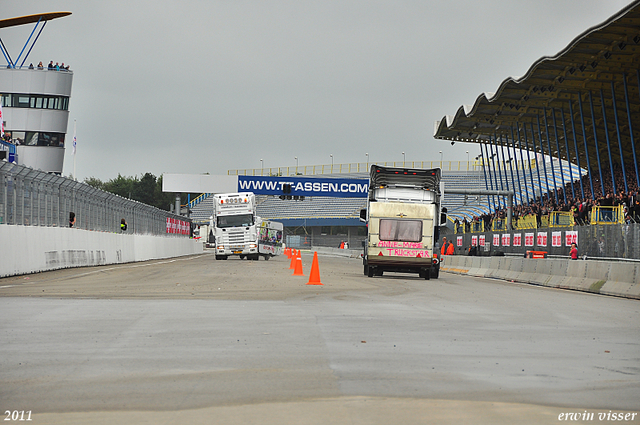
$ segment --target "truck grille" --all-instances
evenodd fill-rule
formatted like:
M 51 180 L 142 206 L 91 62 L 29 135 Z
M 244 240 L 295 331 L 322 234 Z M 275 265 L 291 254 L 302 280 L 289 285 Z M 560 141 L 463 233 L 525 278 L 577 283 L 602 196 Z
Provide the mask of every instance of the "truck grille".
M 244 236 L 244 232 L 229 232 L 228 236 L 229 244 L 243 244 L 245 243 Z

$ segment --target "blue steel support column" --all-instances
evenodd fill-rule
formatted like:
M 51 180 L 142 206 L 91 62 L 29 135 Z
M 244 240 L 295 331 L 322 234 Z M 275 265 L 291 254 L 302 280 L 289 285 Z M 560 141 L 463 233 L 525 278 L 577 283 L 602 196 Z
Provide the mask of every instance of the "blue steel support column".
M 609 158 L 610 169 L 612 182 L 613 194 L 616 195 L 616 188 L 614 172 L 613 168 L 612 159 L 608 129 L 604 97 L 602 89 L 600 89 L 600 93 L 602 108 L 605 133 Z
M 531 166 L 530 151 L 528 147 L 527 133 L 526 126 L 524 122 L 522 128 L 524 132 L 525 146 L 527 153 L 528 164 L 531 184 L 533 199 L 534 203 L 535 201 L 535 187 L 533 175 L 533 171 Z M 521 144 L 519 148 L 522 148 Z M 526 182 L 526 177 L 525 179 L 525 184 Z M 525 186 L 526 188 L 526 183 Z
M 539 196 L 541 203 L 542 201 L 542 186 L 541 181 L 539 164 L 537 158 L 537 148 L 535 142 L 535 136 L 533 124 L 534 123 L 530 122 L 530 125 L 532 133 L 532 137 L 533 151 L 536 155 L 536 168 L 538 180 L 539 188 Z M 539 127 L 539 118 L 538 120 L 538 129 Z M 547 189 L 548 191 L 548 186 Z
M 600 179 L 600 185 L 601 195 L 603 198 L 605 194 L 604 191 L 604 183 L 602 175 L 602 168 L 600 159 L 599 150 L 597 139 L 597 131 L 595 121 L 595 115 L 594 111 L 592 95 L 591 91 L 588 91 L 589 95 L 590 107 L 592 119 L 592 124 L 594 135 L 594 139 L 596 150 L 598 166 Z M 594 199 L 595 201 L 595 196 Z
M 546 107 L 543 108 L 544 114 L 545 136 L 546 136 L 549 153 L 551 169 L 552 178 L 553 180 L 554 194 L 556 205 L 559 203 L 558 199 L 556 179 L 553 157 L 551 147 L 549 134 L 549 130 L 547 118 L 547 112 Z M 541 140 L 541 146 L 542 144 L 542 138 Z M 545 173 L 546 175 L 546 170 Z
M 523 177 L 525 192 L 526 199 L 527 201 L 527 205 L 530 201 L 530 199 L 526 182 L 526 174 L 524 164 L 522 149 L 522 144 L 520 130 L 519 123 L 516 123 L 516 128 L 518 136 L 518 143 L 520 154 L 521 164 L 523 168 Z M 518 179 L 520 180 L 519 176 Z
M 4 57 L 8 64 L 9 69 L 10 68 L 14 67 L 14 64 L 12 60 L 8 51 L 4 45 L 1 38 L 0 39 L 0 49 L 2 52 Z
M 630 140 L 633 156 L 636 175 L 636 182 L 639 188 L 640 186 L 640 174 L 638 171 L 638 164 L 636 156 L 635 142 L 634 141 L 632 124 L 631 115 L 631 111 L 629 106 L 628 93 L 625 73 L 623 73 L 623 77 L 625 96 L 625 100 L 629 126 Z M 640 91 L 640 71 L 637 70 L 638 83 L 638 87 Z
M 489 166 L 489 150 L 486 143 L 485 142 L 484 147 L 486 150 L 486 155 L 487 161 L 486 163 L 488 168 Z M 489 182 L 491 190 L 493 190 L 493 182 L 491 178 L 491 172 L 489 168 Z M 494 211 L 498 209 L 496 207 L 495 194 L 490 197 L 492 198 Z
M 492 165 L 495 182 L 495 188 L 497 191 L 499 187 L 497 177 L 498 179 L 498 176 L 496 172 L 495 159 L 496 154 L 494 154 L 493 149 L 493 145 L 491 141 L 491 136 L 489 136 L 489 146 L 491 150 L 491 155 Z M 501 210 L 502 204 L 500 196 L 498 196 L 498 206 Z
M 566 192 L 566 187 L 563 170 L 562 163 L 558 134 L 556 118 L 555 113 L 555 108 L 551 108 L 552 115 L 553 119 L 554 133 L 556 141 L 557 153 L 558 158 L 561 177 L 562 187 L 563 193 L 563 197 L 565 204 L 567 203 Z M 566 136 L 565 139 L 566 141 Z
M 29 43 L 34 33 L 38 27 L 42 19 L 42 17 L 40 17 L 33 29 L 27 40 L 20 53 L 16 59 L 15 63 L 16 65 L 19 61 L 22 54 Z M 25 59 L 26 61 L 26 56 Z
M 504 155 L 502 155 L 502 166 L 500 166 L 500 154 L 499 150 L 502 151 L 502 145 L 498 151 L 498 142 L 497 137 L 494 132 L 494 140 L 496 147 L 496 157 L 498 161 L 499 167 L 498 165 L 498 170 L 500 178 L 500 189 L 504 191 L 504 185 L 506 185 L 507 189 L 505 190 L 509 190 L 507 177 L 506 174 L 506 169 L 504 159 Z M 504 173 L 505 175 L 503 180 L 501 168 L 503 167 L 505 168 Z M 506 208 L 506 203 L 503 198 L 503 203 Z
M 522 190 L 519 173 L 517 163 L 517 156 L 515 148 L 515 144 L 513 127 L 511 126 L 510 125 L 511 134 L 511 138 L 513 153 L 513 161 L 511 162 L 515 162 L 515 166 L 518 186 L 520 195 L 520 205 L 524 204 L 523 203 L 523 197 Z M 513 171 L 512 172 L 512 180 L 513 178 Z M 515 183 L 514 185 L 514 192 L 515 190 Z M 513 170 L 513 166 L 512 169 Z
M 36 43 L 39 38 L 40 35 L 44 29 L 47 23 L 47 21 L 45 21 L 39 32 L 25 56 L 21 64 L 20 63 L 20 67 L 21 69 L 28 57 Z
M 482 145 L 484 144 L 480 143 L 480 154 L 482 161 L 482 166 L 485 182 L 485 186 L 486 190 L 489 190 L 489 183 L 487 179 L 486 164 L 483 153 Z M 491 196 L 487 195 L 487 201 L 490 206 L 491 204 L 490 197 Z
M 572 165 L 567 136 L 566 127 L 566 122 L 564 116 L 564 110 L 561 106 L 561 117 L 563 125 L 563 131 L 565 142 L 565 148 L 567 159 L 569 171 L 571 187 L 572 195 L 572 199 L 576 197 L 574 186 L 574 182 L 572 170 Z M 565 201 L 566 203 L 566 196 Z
M 629 193 L 628 192 L 628 188 L 625 169 L 622 147 L 620 131 L 618 117 L 614 84 L 612 80 L 611 84 L 613 108 L 617 135 L 620 154 L 621 163 L 625 192 Z
M 581 170 L 580 163 L 579 153 L 577 144 L 577 140 L 575 128 L 574 116 L 572 107 L 572 103 L 573 102 L 569 101 L 569 105 L 571 120 L 573 137 L 577 163 L 579 170 Z M 580 172 L 579 177 L 581 192 L 582 199 L 584 200 L 585 195 L 584 194 L 584 188 L 581 171 Z
M 546 184 L 547 198 L 549 198 L 549 192 L 550 190 L 548 180 L 548 176 L 546 168 L 546 162 L 544 156 L 544 150 L 542 144 L 542 136 L 539 117 L 539 114 L 537 114 L 537 122 L 539 138 L 541 148 L 541 152 L 545 179 Z M 555 178 L 554 181 L 555 183 Z
M 587 169 L 589 177 L 591 193 L 591 198 L 595 200 L 595 194 L 593 184 L 593 180 L 592 171 L 590 167 L 590 160 L 588 152 L 588 147 L 587 143 L 583 109 L 581 98 L 581 93 L 578 94 L 580 116 L 581 114 L 581 124 L 582 128 L 583 138 L 587 163 Z
M 507 189 L 508 190 L 510 190 L 508 183 L 508 177 L 507 173 L 506 166 L 507 161 L 506 161 L 504 153 L 503 138 L 502 133 L 500 136 L 500 148 L 502 155 L 504 168 L 505 168 L 504 172 L 505 176 L 505 181 Z M 511 175 L 512 179 L 512 186 L 515 193 L 515 183 L 513 177 L 512 167 L 510 166 Z M 507 152 L 508 150 L 508 145 L 507 147 Z

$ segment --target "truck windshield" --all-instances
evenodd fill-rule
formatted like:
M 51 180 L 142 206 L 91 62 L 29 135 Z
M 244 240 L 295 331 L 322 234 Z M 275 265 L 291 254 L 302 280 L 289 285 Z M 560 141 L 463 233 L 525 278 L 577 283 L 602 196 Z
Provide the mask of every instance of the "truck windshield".
M 418 220 L 407 220 L 385 219 L 380 219 L 380 226 L 379 239 L 383 241 L 421 242 L 422 238 L 422 221 Z
M 241 227 L 253 225 L 253 214 L 240 214 L 242 215 L 222 216 L 217 216 L 217 227 L 221 228 L 236 227 Z

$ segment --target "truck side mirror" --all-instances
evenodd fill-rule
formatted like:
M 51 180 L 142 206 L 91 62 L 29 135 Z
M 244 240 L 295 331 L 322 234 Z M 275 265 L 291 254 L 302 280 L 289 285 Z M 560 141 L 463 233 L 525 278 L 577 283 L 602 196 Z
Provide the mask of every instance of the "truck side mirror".
M 367 209 L 365 208 L 360 210 L 360 218 L 359 216 L 360 221 L 366 223 L 367 213 Z

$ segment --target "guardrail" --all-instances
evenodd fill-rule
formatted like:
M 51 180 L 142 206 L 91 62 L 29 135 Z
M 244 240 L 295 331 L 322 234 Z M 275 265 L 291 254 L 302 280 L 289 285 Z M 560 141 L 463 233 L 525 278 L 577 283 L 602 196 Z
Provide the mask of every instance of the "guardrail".
M 558 211 L 554 211 L 549 214 L 549 227 L 566 227 L 575 225 L 575 220 L 572 212 L 568 212 Z
M 354 163 L 301 166 L 294 166 L 271 168 L 239 169 L 233 170 L 228 170 L 228 175 L 272 176 L 312 175 L 333 174 L 358 173 L 368 173 L 372 164 L 389 167 L 416 168 L 440 168 L 445 171 L 461 171 L 461 172 L 482 170 L 482 165 L 481 161 L 397 161 L 395 162 L 376 162 Z
M 620 224 L 624 222 L 624 207 L 622 205 L 614 207 L 598 206 L 593 208 L 591 212 L 591 224 Z
M 71 212 L 75 218 L 74 228 L 97 231 L 120 232 L 122 218 L 127 222 L 127 233 L 159 235 L 171 234 L 178 236 L 189 236 L 191 220 L 145 204 L 94 188 L 85 183 L 79 182 L 53 174 L 47 173 L 0 160 L 0 224 L 32 226 L 69 227 Z

